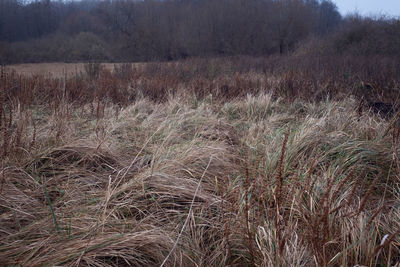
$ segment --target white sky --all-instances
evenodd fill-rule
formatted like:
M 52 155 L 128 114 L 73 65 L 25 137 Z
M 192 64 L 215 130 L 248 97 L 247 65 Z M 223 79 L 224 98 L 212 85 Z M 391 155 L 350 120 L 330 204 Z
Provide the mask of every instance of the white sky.
M 347 13 L 351 13 L 355 11 L 363 15 L 387 15 L 391 16 L 400 17 L 400 0 L 332 0 L 338 7 L 342 15 L 346 15 Z
M 362 15 L 373 16 L 378 15 L 385 15 L 397 17 L 400 17 L 400 0 L 330 0 L 337 5 L 339 10 L 342 15 L 345 15 L 349 13 L 354 13 L 355 10 Z M 32 0 L 24 0 L 27 2 L 34 1 Z M 68 1 L 76 1 L 74 0 L 65 0 Z

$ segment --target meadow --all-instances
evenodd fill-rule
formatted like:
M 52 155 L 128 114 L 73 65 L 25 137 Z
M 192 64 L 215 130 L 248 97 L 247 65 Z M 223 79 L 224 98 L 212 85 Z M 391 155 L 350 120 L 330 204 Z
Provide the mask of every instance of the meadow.
M 0 266 L 366 266 L 400 266 L 400 114 L 398 110 L 398 65 L 386 58 L 322 58 L 305 60 L 299 55 L 286 60 L 281 57 L 255 58 L 247 57 L 196 59 L 157 63 L 107 65 L 95 63 L 76 65 L 50 67 L 51 76 L 44 65 L 32 65 L 29 72 L 18 66 L 5 66 L 0 71 Z

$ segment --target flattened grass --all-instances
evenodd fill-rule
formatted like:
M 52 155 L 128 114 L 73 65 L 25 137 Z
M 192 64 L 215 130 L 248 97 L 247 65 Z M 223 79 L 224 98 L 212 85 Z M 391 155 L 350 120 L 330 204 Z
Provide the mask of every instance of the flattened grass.
M 400 242 L 398 233 L 400 217 L 399 166 L 399 148 L 393 129 L 386 135 L 380 134 L 390 123 L 372 114 L 357 115 L 355 100 L 329 101 L 312 104 L 299 101 L 288 104 L 265 93 L 220 103 L 208 98 L 193 103 L 193 98 L 186 96 L 172 96 L 162 104 L 139 98 L 124 108 L 105 102 L 102 116 L 93 116 L 89 105 L 79 111 L 82 116 L 43 116 L 34 126 L 27 121 L 26 144 L 36 134 L 34 147 L 18 156 L 9 156 L 2 159 L 0 203 L 0 262 L 5 265 L 42 266 L 49 265 L 80 266 L 159 266 L 167 257 L 166 266 L 197 266 L 254 265 L 267 266 L 360 265 L 391 264 L 400 258 Z

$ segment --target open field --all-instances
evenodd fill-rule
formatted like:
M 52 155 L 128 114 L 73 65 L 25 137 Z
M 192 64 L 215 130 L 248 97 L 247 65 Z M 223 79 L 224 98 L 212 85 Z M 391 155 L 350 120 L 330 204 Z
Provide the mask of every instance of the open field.
M 31 63 L 33 64 L 23 64 L 7 65 L 6 68 L 17 73 L 17 74 L 27 76 L 39 75 L 48 76 L 59 78 L 64 77 L 65 75 L 69 76 L 73 76 L 77 74 L 84 73 L 85 71 L 84 67 L 85 63 L 36 63 L 38 64 Z M 102 66 L 106 69 L 112 71 L 115 66 L 119 66 L 123 63 L 102 63 Z M 140 63 L 136 63 L 135 65 L 140 65 Z
M 122 65 L 114 71 L 109 67 L 99 68 L 98 73 L 86 73 L 65 79 L 56 74 L 68 67 L 57 65 L 53 78 L 43 76 L 27 77 L 2 71 L 0 87 L 0 148 L 1 161 L 0 178 L 0 265 L 37 266 L 224 266 L 387 266 L 400 266 L 400 120 L 396 106 L 388 101 L 398 89 L 396 81 L 379 80 L 383 73 L 368 76 L 375 89 L 393 88 L 376 97 L 393 108 L 389 113 L 375 108 L 367 96 L 357 94 L 368 87 L 358 79 L 331 68 L 316 80 L 306 72 L 270 69 L 274 62 L 255 59 L 226 60 L 196 60 L 164 64 Z

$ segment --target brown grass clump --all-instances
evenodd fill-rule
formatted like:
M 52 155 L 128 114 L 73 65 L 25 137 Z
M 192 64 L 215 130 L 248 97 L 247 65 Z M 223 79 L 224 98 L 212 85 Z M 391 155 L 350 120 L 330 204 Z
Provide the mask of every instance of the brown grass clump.
M 269 76 L 254 69 L 239 70 L 223 61 L 198 61 L 123 67 L 112 72 L 105 69 L 99 71 L 99 76 L 90 78 L 83 76 L 56 78 L 40 76 L 26 77 L 4 72 L 1 77 L 1 121 L 0 218 L 0 265 L 37 266 L 51 265 L 74 266 L 220 266 L 230 265 L 283 266 L 394 266 L 400 259 L 399 220 L 400 137 L 397 114 L 389 120 L 372 112 L 358 113 L 356 96 L 335 100 L 325 98 L 317 103 L 294 97 L 299 87 L 312 86 L 298 73 L 289 73 L 285 76 Z M 280 85 L 287 84 L 292 79 L 293 91 L 282 94 Z

